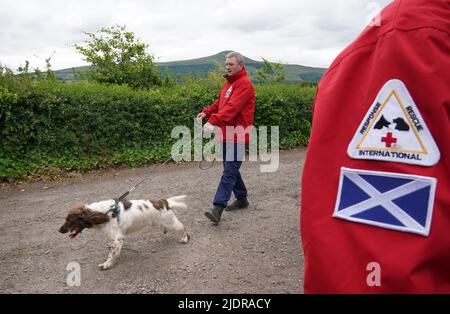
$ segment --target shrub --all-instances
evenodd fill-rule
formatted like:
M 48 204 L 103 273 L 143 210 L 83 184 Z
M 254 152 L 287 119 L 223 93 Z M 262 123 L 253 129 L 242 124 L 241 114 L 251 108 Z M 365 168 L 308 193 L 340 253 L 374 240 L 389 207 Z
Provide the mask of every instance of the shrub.
M 220 86 L 214 83 L 192 81 L 185 84 L 148 90 L 134 90 L 128 86 L 106 85 L 95 83 L 81 83 L 65 84 L 50 80 L 45 80 L 24 84 L 3 84 L 0 79 L 0 180 L 12 180 L 28 176 L 46 175 L 48 169 L 56 168 L 65 171 L 84 171 L 119 165 L 139 166 L 164 160 L 170 156 L 171 147 L 175 140 L 171 138 L 171 129 L 178 125 L 193 126 L 193 119 L 202 108 L 212 103 L 217 96 Z M 280 148 L 289 148 L 307 144 L 311 125 L 311 107 L 315 92 L 315 86 L 275 85 L 256 87 L 256 103 L 255 126 L 280 125 Z

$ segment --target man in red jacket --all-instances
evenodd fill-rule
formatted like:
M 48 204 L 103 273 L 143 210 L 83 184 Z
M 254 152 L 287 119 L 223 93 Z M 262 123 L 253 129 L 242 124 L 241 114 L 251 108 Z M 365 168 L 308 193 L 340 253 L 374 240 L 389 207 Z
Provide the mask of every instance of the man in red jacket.
M 208 120 L 203 129 L 207 133 L 211 133 L 218 127 L 218 132 L 217 139 L 223 142 L 223 162 L 224 170 L 213 201 L 213 207 L 211 211 L 204 214 L 215 224 L 218 225 L 224 209 L 229 210 L 233 210 L 248 207 L 247 190 L 239 170 L 244 159 L 245 155 L 245 144 L 249 143 L 250 130 L 253 125 L 255 106 L 255 92 L 251 81 L 247 74 L 244 64 L 244 59 L 242 55 L 236 52 L 232 52 L 227 55 L 225 64 L 227 72 L 225 75 L 226 81 L 216 101 L 210 106 L 197 115 L 197 120 L 207 118 Z M 232 192 L 235 194 L 236 200 L 227 207 Z
M 381 26 L 369 26 L 358 38 L 337 57 L 320 81 L 314 105 L 312 130 L 303 172 L 302 186 L 301 233 L 305 259 L 304 293 L 450 293 L 450 59 L 450 2 L 446 0 L 396 0 L 381 12 Z

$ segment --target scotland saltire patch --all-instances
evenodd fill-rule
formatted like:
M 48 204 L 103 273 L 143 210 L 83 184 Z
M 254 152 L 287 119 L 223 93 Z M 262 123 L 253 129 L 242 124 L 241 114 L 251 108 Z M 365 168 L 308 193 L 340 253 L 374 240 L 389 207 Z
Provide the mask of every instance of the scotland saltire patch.
M 365 116 L 355 134 L 347 150 L 348 155 L 352 158 L 357 159 L 363 159 L 387 161 L 426 166 L 433 166 L 440 160 L 440 152 L 412 97 L 403 82 L 399 80 L 390 80 L 383 87 Z
M 341 168 L 339 186 L 336 204 L 333 217 L 369 225 L 427 236 L 429 235 L 437 181 L 435 178 L 413 175 Z

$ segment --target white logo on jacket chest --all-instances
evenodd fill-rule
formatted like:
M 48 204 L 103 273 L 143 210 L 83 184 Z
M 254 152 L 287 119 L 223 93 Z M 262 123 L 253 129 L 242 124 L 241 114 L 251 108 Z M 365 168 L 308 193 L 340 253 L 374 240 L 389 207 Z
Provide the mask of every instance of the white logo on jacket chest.
M 224 98 L 229 98 L 232 92 L 233 86 L 229 86 L 231 87 L 227 90 L 225 95 Z

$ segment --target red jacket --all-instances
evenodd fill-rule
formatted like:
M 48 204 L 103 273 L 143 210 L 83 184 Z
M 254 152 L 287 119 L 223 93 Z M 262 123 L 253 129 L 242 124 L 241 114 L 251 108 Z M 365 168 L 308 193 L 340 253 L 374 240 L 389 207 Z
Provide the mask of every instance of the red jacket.
M 255 92 L 251 81 L 247 74 L 246 69 L 244 68 L 232 76 L 226 77 L 227 81 L 224 85 L 217 100 L 210 106 L 201 112 L 205 113 L 209 123 L 220 128 L 222 132 L 218 139 L 224 142 L 244 143 L 248 144 L 250 136 L 248 132 L 244 134 L 242 131 L 253 125 L 255 106 Z M 240 126 L 234 133 L 226 132 L 226 126 L 231 126 L 235 127 Z
M 396 0 L 381 12 L 381 26 L 370 26 L 336 58 L 319 83 L 313 113 L 312 130 L 302 177 L 301 234 L 305 260 L 304 293 L 450 293 L 450 57 L 450 4 L 448 0 Z M 399 221 L 405 218 L 417 226 L 429 228 L 429 234 L 408 233 Z M 401 191 L 404 185 L 413 182 L 419 184 L 425 183 L 426 188 L 421 190 L 414 187 L 406 194 Z M 375 200 L 366 211 L 363 206 L 366 199 Z M 403 217 L 393 218 L 393 210 L 397 213 L 403 210 Z M 391 191 L 398 186 L 401 193 L 395 197 Z M 426 156 L 433 157 L 431 162 L 423 162 Z M 380 280 L 375 284 L 373 275 L 377 275 Z M 414 149 L 407 152 L 408 145 Z M 381 93 L 386 87 L 388 93 Z

